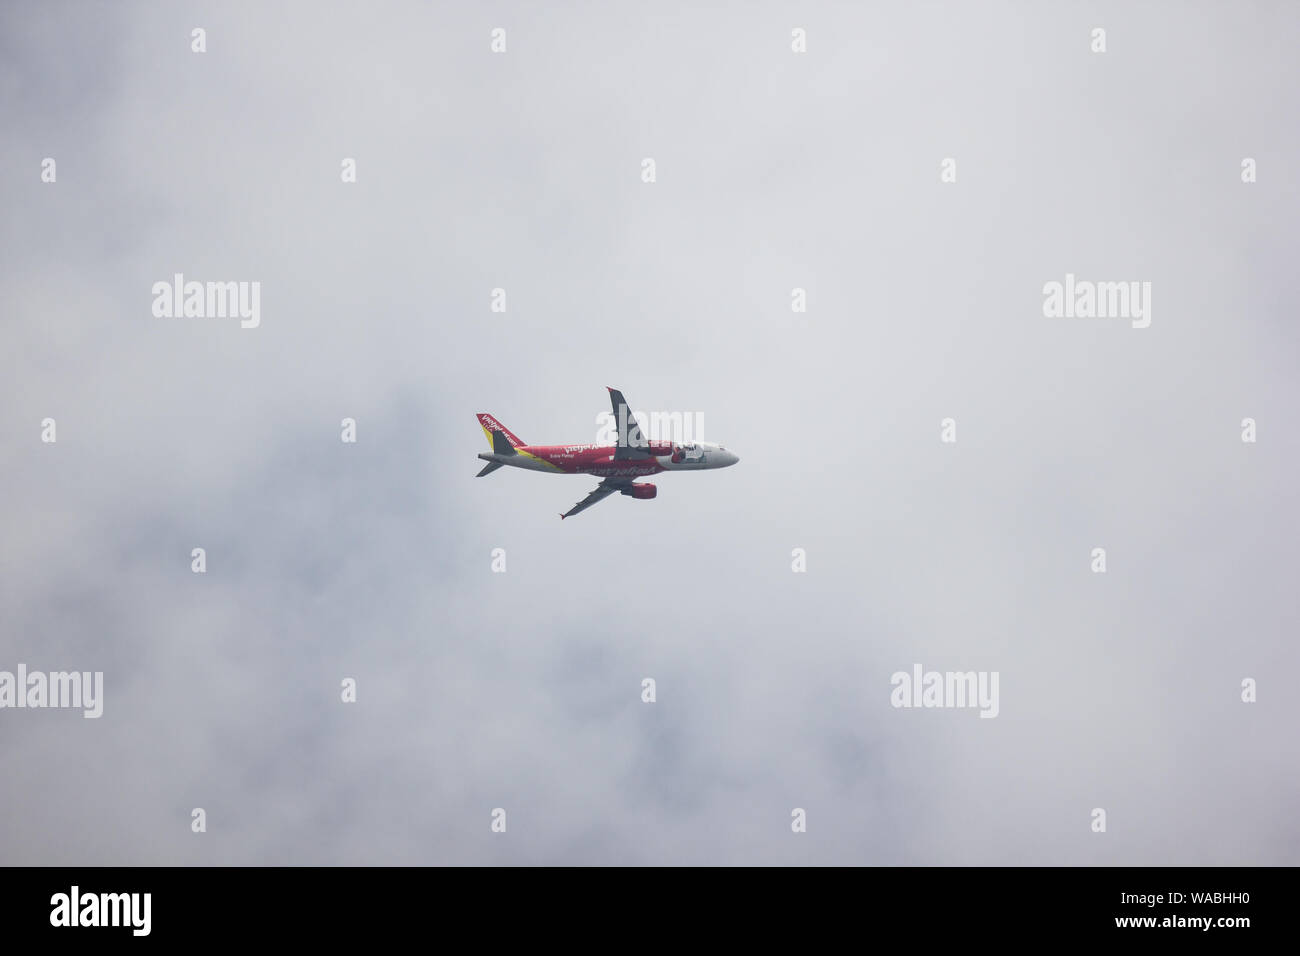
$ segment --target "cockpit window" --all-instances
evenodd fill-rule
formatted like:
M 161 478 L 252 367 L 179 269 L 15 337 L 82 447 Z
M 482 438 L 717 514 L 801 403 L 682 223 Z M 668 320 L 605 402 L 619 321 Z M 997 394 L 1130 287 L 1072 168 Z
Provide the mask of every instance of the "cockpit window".
M 675 463 L 680 463 L 684 460 L 691 461 L 697 461 L 704 458 L 704 450 L 699 444 L 692 442 L 686 442 L 681 444 L 673 445 L 672 461 Z

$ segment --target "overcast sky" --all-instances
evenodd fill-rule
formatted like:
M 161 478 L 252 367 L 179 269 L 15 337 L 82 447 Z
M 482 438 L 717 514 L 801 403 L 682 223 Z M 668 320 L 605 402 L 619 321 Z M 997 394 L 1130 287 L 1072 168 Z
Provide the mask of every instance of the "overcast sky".
M 409 3 L 350 5 L 11 3 L 0 9 L 0 382 L 0 669 L 103 671 L 103 717 L 67 710 L 0 710 L 0 862 L 25 864 L 1300 864 L 1296 569 L 1300 144 L 1300 6 L 1280 1 L 1249 4 Z M 596 480 L 504 470 L 477 480 L 486 410 L 529 443 L 591 442 L 611 384 L 638 409 L 692 413 L 742 461 L 726 471 L 664 476 L 654 502 L 617 497 L 561 523 Z M 891 674 L 924 669 L 999 673 L 999 713 L 891 707 Z M 260 281 L 260 321 L 154 317 L 152 286 L 179 273 L 200 281 Z M 1066 277 L 1151 283 L 1150 320 L 1045 318 L 1043 286 Z M 356 444 L 340 441 L 342 418 L 357 420 Z M 942 419 L 955 418 L 957 443 L 940 442 Z

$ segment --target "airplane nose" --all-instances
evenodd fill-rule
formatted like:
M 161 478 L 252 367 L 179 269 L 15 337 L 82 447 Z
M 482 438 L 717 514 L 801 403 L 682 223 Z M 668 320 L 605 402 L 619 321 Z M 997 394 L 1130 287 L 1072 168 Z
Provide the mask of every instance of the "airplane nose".
M 727 466 L 733 465 L 739 462 L 739 456 L 732 452 L 729 452 L 728 455 Z

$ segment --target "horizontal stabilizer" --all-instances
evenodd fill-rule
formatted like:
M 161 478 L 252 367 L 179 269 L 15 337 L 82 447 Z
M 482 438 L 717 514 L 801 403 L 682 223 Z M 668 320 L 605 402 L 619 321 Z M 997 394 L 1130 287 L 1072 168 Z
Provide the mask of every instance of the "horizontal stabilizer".
M 497 462 L 489 462 L 475 477 L 482 477 L 487 475 L 502 467 L 502 464 Z
M 491 434 L 493 445 L 493 452 L 498 455 L 517 455 L 515 449 L 503 431 L 499 430 L 492 430 Z

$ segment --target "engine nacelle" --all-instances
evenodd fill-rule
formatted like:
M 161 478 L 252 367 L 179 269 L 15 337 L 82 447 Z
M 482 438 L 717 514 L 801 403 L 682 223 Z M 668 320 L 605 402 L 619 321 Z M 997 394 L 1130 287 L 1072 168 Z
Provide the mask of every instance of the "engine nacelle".
M 655 498 L 657 494 L 657 487 L 651 483 L 634 483 L 620 492 L 624 495 L 628 495 L 636 499 L 646 500 Z

